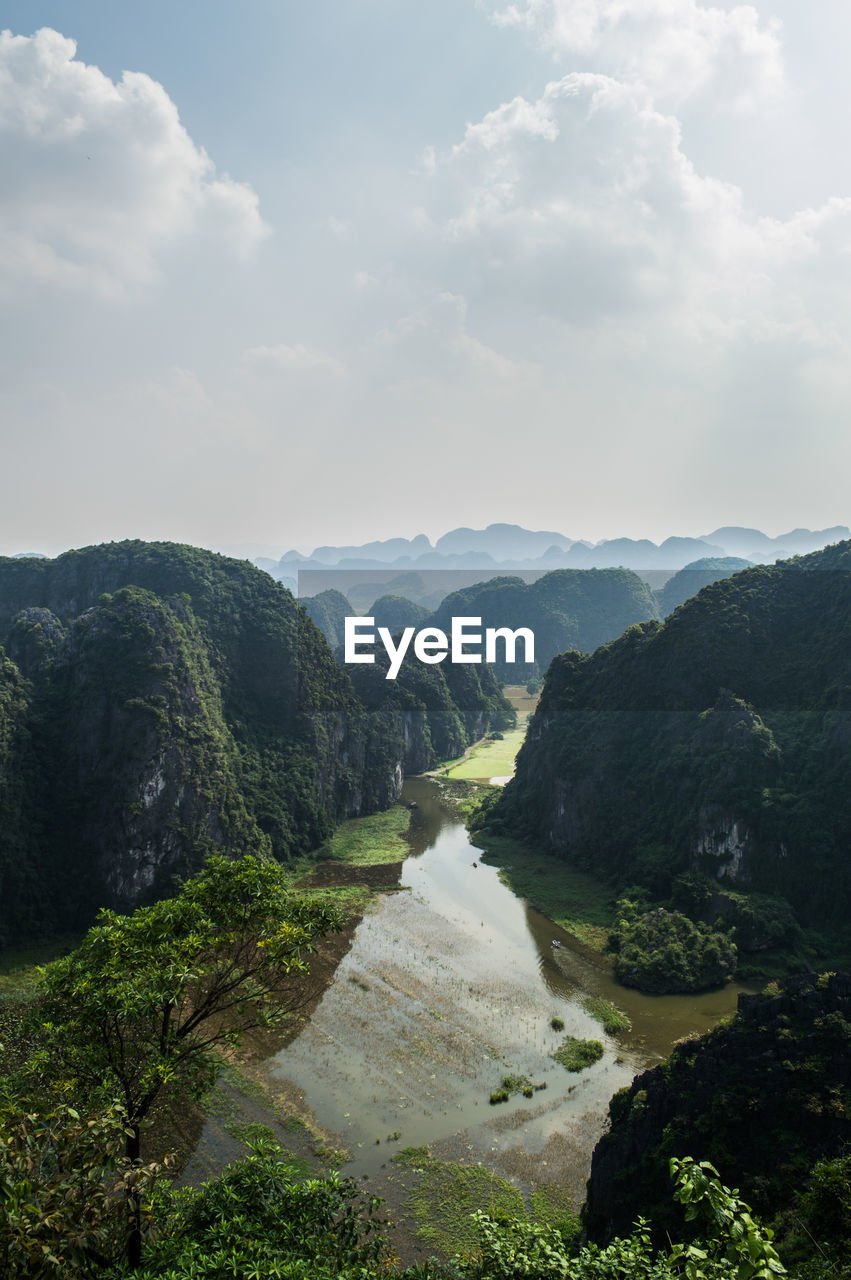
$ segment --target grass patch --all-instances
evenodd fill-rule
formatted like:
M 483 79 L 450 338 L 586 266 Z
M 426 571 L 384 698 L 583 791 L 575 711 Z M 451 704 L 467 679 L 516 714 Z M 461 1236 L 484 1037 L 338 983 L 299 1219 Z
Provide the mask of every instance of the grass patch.
M 446 1256 L 473 1249 L 478 1241 L 470 1216 L 478 1208 L 493 1215 L 501 1212 L 522 1218 L 527 1216 L 522 1193 L 510 1183 L 478 1165 L 470 1166 L 441 1161 L 428 1156 L 426 1151 L 418 1182 L 408 1197 L 406 1211 L 412 1222 L 414 1234 L 422 1243 Z
M 374 865 L 398 862 L 406 857 L 408 849 L 405 839 L 410 823 L 410 812 L 399 804 L 384 812 L 348 820 L 340 825 L 333 835 L 317 854 L 317 858 L 340 860 L 356 865 Z
M 218 1081 L 229 1086 L 244 1097 L 267 1103 L 268 1095 L 262 1086 L 245 1075 L 231 1061 L 223 1061 L 218 1074 Z
M 503 694 L 511 704 L 517 714 L 518 727 L 522 727 L 533 713 L 540 699 L 540 690 L 531 696 L 523 685 L 504 685 Z
M 374 889 L 363 885 L 344 885 L 315 887 L 299 885 L 296 881 L 297 890 L 306 897 L 314 897 L 329 901 L 340 908 L 347 917 L 360 917 L 365 913 L 367 906 L 374 896 Z M 387 886 L 387 888 L 395 888 L 398 886 Z
M 84 934 L 66 934 L 35 943 L 0 950 L 0 997 L 28 995 L 34 991 L 39 977 L 39 967 L 67 954 L 79 946 Z
M 308 1130 L 308 1126 L 302 1117 L 295 1115 L 291 1115 L 282 1120 L 282 1127 L 287 1131 L 291 1133 L 303 1133 Z
M 555 1060 L 565 1067 L 569 1072 L 579 1072 L 594 1064 L 603 1056 L 604 1048 L 601 1042 L 594 1040 L 585 1040 L 569 1035 L 564 1038 L 561 1046 L 550 1055 Z
M 516 757 L 524 740 L 526 732 L 525 728 L 507 731 L 501 739 L 487 740 L 480 745 L 473 748 L 467 757 L 456 765 L 449 767 L 444 775 L 452 780 L 469 780 L 513 775 Z
M 247 1146 L 252 1146 L 258 1142 L 274 1142 L 278 1146 L 274 1131 L 270 1126 L 255 1122 L 234 1122 L 224 1126 L 227 1131 L 240 1142 Z
M 418 1171 L 422 1171 L 431 1159 L 428 1148 L 424 1146 L 408 1147 L 402 1149 L 392 1157 L 393 1161 L 402 1167 Z
M 520 1093 L 527 1098 L 532 1098 L 535 1092 L 546 1088 L 546 1082 L 535 1083 L 528 1076 L 512 1074 L 502 1078 L 500 1088 L 491 1093 L 489 1099 L 490 1105 L 495 1105 L 509 1100 L 512 1095 Z
M 620 1032 L 628 1032 L 633 1028 L 629 1016 L 611 1002 L 601 997 L 594 996 L 583 999 L 583 1006 L 588 1013 L 600 1023 L 608 1034 L 614 1035 Z
M 314 1149 L 314 1154 L 328 1167 L 336 1170 L 352 1159 L 351 1151 L 345 1148 L 338 1148 L 322 1145 Z
M 524 898 L 556 924 L 588 946 L 601 953 L 605 950 L 609 932 L 615 917 L 615 901 L 609 885 L 584 872 L 578 870 L 551 855 L 530 848 L 513 839 L 477 832 L 475 836 L 476 843 L 484 848 L 483 861 L 499 867 L 500 877 L 517 896 Z
M 566 1189 L 557 1185 L 547 1184 L 537 1188 L 530 1193 L 530 1206 L 534 1220 L 541 1225 L 558 1230 L 568 1243 L 578 1239 L 581 1227 L 571 1199 Z
M 449 779 L 444 775 L 434 777 L 433 784 L 437 790 L 442 804 L 451 809 L 468 828 L 478 813 L 483 801 L 501 791 L 501 787 L 493 786 L 480 780 L 476 781 Z

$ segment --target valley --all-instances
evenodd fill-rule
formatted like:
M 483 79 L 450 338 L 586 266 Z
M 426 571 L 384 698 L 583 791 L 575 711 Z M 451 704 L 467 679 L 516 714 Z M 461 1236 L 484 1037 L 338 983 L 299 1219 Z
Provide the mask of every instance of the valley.
M 778 1225 L 791 1258 L 799 1247 L 784 1216 L 841 1152 L 847 1112 L 847 979 L 834 973 L 846 954 L 848 545 L 718 579 L 661 621 L 621 613 L 635 586 L 609 570 L 559 571 L 537 589 L 591 648 L 557 653 L 542 682 L 503 689 L 488 668 L 425 667 L 406 658 L 390 683 L 381 665 L 348 671 L 290 593 L 250 566 L 170 544 L 130 543 L 24 564 L 0 562 L 0 613 L 8 628 L 0 673 L 0 915 L 11 959 L 75 947 L 66 960 L 5 973 L 0 986 L 6 1122 L 23 1133 L 46 1106 L 71 1127 L 42 1131 L 46 1142 L 77 1141 L 78 1105 L 114 1107 L 106 1077 L 127 1083 L 126 1159 L 94 1150 L 94 1167 L 53 1153 L 45 1161 L 84 1179 L 180 1150 L 182 1201 L 159 1182 L 173 1218 L 255 1175 L 283 1204 L 301 1196 L 342 1197 L 355 1235 L 372 1232 L 363 1195 L 384 1197 L 391 1212 L 389 1267 L 420 1280 L 419 1261 L 435 1251 L 448 1274 L 481 1277 L 487 1231 L 562 1252 L 561 1276 L 607 1274 L 573 1268 L 644 1210 L 671 1233 L 670 1160 L 710 1158 Z M 161 1249 L 141 1231 L 142 1199 L 130 1190 L 129 1271 Z M 775 1096 L 796 1163 L 770 1168 Z M 760 1107 L 766 1140 L 753 1160 L 739 1141 L 747 1115 Z M 510 579 L 489 587 L 491 608 L 521 597 Z M 236 954 L 253 955 L 263 982 L 233 967 Z M 167 1229 L 161 1247 L 179 1251 L 183 1229 Z M 496 1209 L 509 1215 L 499 1226 L 468 1215 Z M 284 1021 L 265 1011 L 280 983 Z M 593 1243 L 577 1254 L 580 1210 Z M 275 978 L 263 959 L 267 945 L 285 967 Z M 611 1248 L 653 1250 L 652 1236 Z M 240 1215 L 224 1214 L 222 1230 L 237 1231 Z M 113 905 L 84 936 L 98 905 Z M 10 1177 L 20 1156 L 3 1147 Z M 406 611 L 387 597 L 388 618 Z

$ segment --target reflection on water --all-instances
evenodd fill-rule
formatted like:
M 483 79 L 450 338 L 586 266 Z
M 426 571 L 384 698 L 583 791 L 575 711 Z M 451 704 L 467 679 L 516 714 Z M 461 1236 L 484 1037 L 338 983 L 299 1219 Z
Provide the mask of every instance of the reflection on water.
M 350 949 L 305 1031 L 277 1056 L 275 1070 L 302 1089 L 321 1126 L 338 1132 L 355 1157 L 352 1172 L 373 1170 L 399 1147 L 437 1142 L 462 1132 L 486 1152 L 521 1146 L 527 1152 L 539 1151 L 553 1132 L 573 1133 L 578 1145 L 587 1149 L 600 1132 L 610 1096 L 639 1070 L 666 1055 L 679 1037 L 704 1030 L 736 1007 L 736 987 L 700 996 L 651 997 L 617 985 L 608 971 L 574 945 L 570 938 L 501 883 L 495 868 L 482 864 L 464 826 L 441 803 L 437 787 L 425 778 L 406 782 L 405 799 L 418 803 L 411 820 L 411 852 L 401 871 L 405 891 L 384 897 L 359 925 Z M 607 1051 L 601 1061 L 579 1075 L 569 1074 L 549 1057 L 563 1036 L 549 1027 L 554 1014 L 563 1019 L 566 1033 L 603 1040 Z M 581 1005 L 589 994 L 611 999 L 631 1016 L 634 1031 L 616 1039 L 607 1036 Z M 548 1086 L 528 1101 L 519 1095 L 503 1106 L 489 1107 L 488 1096 L 507 1073 L 524 1074 Z

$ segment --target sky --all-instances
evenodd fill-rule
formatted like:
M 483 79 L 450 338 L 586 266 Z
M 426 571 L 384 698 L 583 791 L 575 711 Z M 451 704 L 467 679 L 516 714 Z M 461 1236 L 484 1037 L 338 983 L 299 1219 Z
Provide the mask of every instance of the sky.
M 45 552 L 127 537 L 170 539 L 255 554 L 509 522 L 583 538 L 697 536 L 731 523 L 771 533 L 849 523 L 851 460 L 851 156 L 847 144 L 851 10 L 846 0 L 705 5 L 695 0 L 270 0 L 149 0 L 143 5 L 107 0 L 0 3 L 0 553 Z

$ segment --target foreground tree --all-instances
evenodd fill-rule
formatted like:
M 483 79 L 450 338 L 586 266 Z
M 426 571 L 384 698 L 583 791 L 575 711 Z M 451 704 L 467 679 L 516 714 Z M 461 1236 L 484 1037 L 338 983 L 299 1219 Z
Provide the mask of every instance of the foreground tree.
M 136 1228 L 138 1219 L 151 1222 L 153 1209 L 149 1193 L 156 1179 L 171 1167 L 169 1157 L 163 1163 L 131 1161 L 122 1155 L 126 1132 L 122 1110 L 115 1105 L 96 1115 L 83 1116 L 65 1103 L 48 1115 L 22 1111 L 6 1098 L 0 1107 L 0 1274 L 7 1280 L 22 1280 L 26 1277 L 84 1277 L 117 1263 L 124 1251 L 127 1233 Z
M 29 1073 L 89 1104 L 119 1102 L 123 1110 L 126 1161 L 139 1163 L 141 1128 L 162 1091 L 179 1084 L 193 1097 L 202 1094 L 214 1080 L 217 1068 L 214 1047 L 235 1043 L 248 1028 L 274 1025 L 310 996 L 292 978 L 309 973 L 307 957 L 319 938 L 342 927 L 340 911 L 326 903 L 294 894 L 279 864 L 253 855 L 233 861 L 217 855 L 172 898 L 123 916 L 104 909 L 78 950 L 44 969 L 38 1013 L 50 1043 L 30 1060 Z M 128 1259 L 135 1266 L 141 1254 L 142 1205 L 130 1190 L 133 1224 L 129 1237 Z

